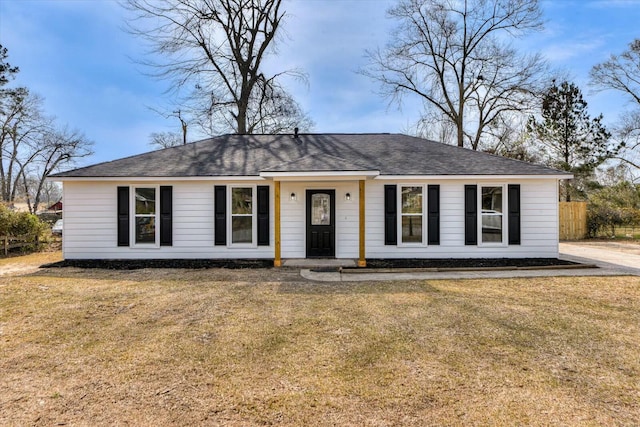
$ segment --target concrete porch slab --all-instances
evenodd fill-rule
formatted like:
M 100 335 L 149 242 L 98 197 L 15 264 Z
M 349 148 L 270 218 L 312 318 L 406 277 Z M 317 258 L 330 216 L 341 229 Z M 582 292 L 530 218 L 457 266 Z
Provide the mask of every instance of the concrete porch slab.
M 284 259 L 282 266 L 284 267 L 303 268 L 307 269 L 316 268 L 329 268 L 333 267 L 337 268 L 342 267 L 356 267 L 357 265 L 356 260 L 352 259 Z

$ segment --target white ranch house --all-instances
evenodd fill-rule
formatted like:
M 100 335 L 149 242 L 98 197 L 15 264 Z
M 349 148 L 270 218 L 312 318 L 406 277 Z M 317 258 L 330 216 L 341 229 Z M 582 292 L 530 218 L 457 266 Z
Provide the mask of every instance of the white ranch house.
M 558 258 L 558 181 L 572 176 L 554 169 L 399 134 L 296 134 L 283 135 L 227 135 L 64 172 L 50 177 L 63 183 L 64 217 L 63 258 L 67 259 L 272 259 L 278 267 L 283 259 L 320 257 L 357 260 L 364 267 L 367 259 L 392 258 Z

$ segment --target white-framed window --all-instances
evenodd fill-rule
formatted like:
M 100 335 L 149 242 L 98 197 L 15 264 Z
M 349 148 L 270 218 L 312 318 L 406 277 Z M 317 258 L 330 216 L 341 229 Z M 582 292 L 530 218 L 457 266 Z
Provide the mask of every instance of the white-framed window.
M 501 245 L 505 243 L 505 217 L 504 213 L 506 204 L 506 193 L 504 185 L 479 185 L 479 200 L 480 206 L 479 225 L 480 243 L 484 245 Z
M 159 247 L 159 190 L 158 186 L 131 186 L 131 198 L 132 196 L 131 208 L 132 212 L 131 217 L 132 221 L 131 234 L 132 232 L 131 240 L 133 246 L 154 247 Z
M 239 186 L 229 186 L 228 201 L 228 225 L 229 246 L 234 247 L 251 247 L 256 246 L 257 236 L 257 219 L 256 211 L 257 207 L 256 198 L 256 186 Z
M 424 185 L 406 185 L 400 184 L 398 188 L 400 195 L 398 198 L 399 205 L 398 210 L 400 217 L 398 223 L 399 231 L 398 229 L 399 243 L 403 245 L 424 245 L 426 241 L 425 238 L 425 226 L 426 222 L 424 218 L 425 208 Z

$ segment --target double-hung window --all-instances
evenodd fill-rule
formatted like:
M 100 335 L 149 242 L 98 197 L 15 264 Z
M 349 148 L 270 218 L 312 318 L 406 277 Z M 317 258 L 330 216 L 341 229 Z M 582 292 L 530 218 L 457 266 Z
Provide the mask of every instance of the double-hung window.
M 229 211 L 230 215 L 229 229 L 231 237 L 231 245 L 255 245 L 256 226 L 255 215 L 256 204 L 254 203 L 255 187 L 230 187 L 230 195 L 229 199 L 230 207 Z
M 117 246 L 123 247 L 156 248 L 173 245 L 173 186 L 159 186 L 147 185 L 139 186 L 117 186 Z
M 133 240 L 135 245 L 157 245 L 159 232 L 158 221 L 157 196 L 158 192 L 156 187 L 135 187 L 133 192 L 134 198 L 133 205 L 134 215 Z
M 400 229 L 401 242 L 404 244 L 422 244 L 424 240 L 423 214 L 424 208 L 423 186 L 400 186 L 401 195 L 400 200 L 401 205 L 400 210 L 401 216 Z
M 481 242 L 490 244 L 503 243 L 504 227 L 504 186 L 481 186 Z
M 440 244 L 440 184 L 419 185 L 387 184 L 384 188 L 384 245 L 424 246 Z M 474 192 L 474 210 L 476 198 Z

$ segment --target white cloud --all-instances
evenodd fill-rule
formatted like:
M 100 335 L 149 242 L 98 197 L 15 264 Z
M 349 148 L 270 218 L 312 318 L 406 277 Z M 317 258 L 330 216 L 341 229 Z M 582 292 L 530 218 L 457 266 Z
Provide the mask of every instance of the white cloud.
M 603 39 L 589 39 L 587 40 L 569 40 L 547 46 L 542 49 L 543 55 L 552 62 L 564 62 L 577 57 L 583 57 L 597 51 L 604 46 L 605 43 Z

